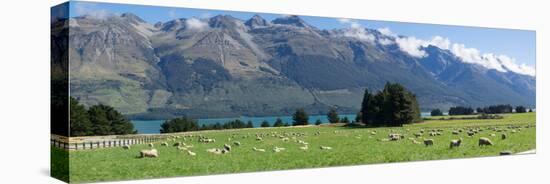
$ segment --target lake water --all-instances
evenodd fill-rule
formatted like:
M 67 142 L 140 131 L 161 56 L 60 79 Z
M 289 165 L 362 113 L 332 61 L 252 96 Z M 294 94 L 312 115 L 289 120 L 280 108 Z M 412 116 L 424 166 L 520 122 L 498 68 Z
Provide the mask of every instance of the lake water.
M 254 127 L 259 127 L 264 120 L 269 122 L 271 126 L 275 122 L 277 118 L 281 118 L 284 123 L 292 124 L 292 116 L 271 116 L 267 117 L 250 117 L 228 118 L 201 119 L 198 120 L 199 125 L 205 124 L 208 125 L 218 123 L 218 122 L 222 124 L 231 121 L 238 119 L 245 122 L 252 121 Z M 136 130 L 141 134 L 160 134 L 160 128 L 161 124 L 165 122 L 165 120 L 132 120 L 131 122 L 133 123 Z M 309 123 L 313 124 L 319 119 L 324 124 L 329 122 L 326 115 L 309 115 Z M 356 114 L 350 114 L 348 115 L 339 115 L 340 119 L 346 117 L 351 121 L 355 120 Z M 430 116 L 430 113 L 423 112 L 420 116 L 425 117 Z

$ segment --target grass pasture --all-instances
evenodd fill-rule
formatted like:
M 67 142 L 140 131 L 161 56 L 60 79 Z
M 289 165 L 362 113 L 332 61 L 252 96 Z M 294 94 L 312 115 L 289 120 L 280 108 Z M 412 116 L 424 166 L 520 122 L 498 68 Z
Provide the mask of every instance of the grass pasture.
M 201 135 L 217 140 L 213 143 L 199 143 L 197 137 L 176 140 L 194 146 L 188 149 L 196 153 L 195 157 L 173 147 L 174 141 L 168 142 L 169 146 L 161 146 L 156 142 L 155 147 L 161 155 L 157 158 L 137 158 L 140 150 L 150 148 L 146 145 L 134 145 L 128 151 L 121 148 L 108 148 L 104 149 L 69 151 L 70 182 L 88 182 L 137 179 L 244 172 L 321 167 L 381 163 L 462 158 L 499 155 L 501 151 L 508 150 L 515 153 L 535 149 L 535 113 L 504 115 L 504 119 L 490 120 L 428 120 L 422 123 L 399 127 L 377 128 L 353 128 L 338 126 L 323 126 L 264 128 L 198 132 L 187 133 L 181 135 Z M 418 132 L 422 129 L 426 130 L 422 138 L 434 139 L 434 145 L 415 144 L 407 138 L 414 138 L 413 133 Z M 231 152 L 219 155 L 208 153 L 205 149 L 216 148 L 223 148 L 224 143 L 231 144 L 232 148 Z M 391 132 L 403 134 L 405 138 L 398 141 L 379 141 L 387 137 Z M 478 137 L 488 137 L 494 142 L 493 146 L 478 146 Z M 449 149 L 450 139 L 458 139 L 460 136 L 464 140 L 459 148 Z M 478 128 L 484 130 L 471 137 L 466 136 L 466 131 L 471 128 Z M 427 132 L 432 129 L 443 129 L 442 135 L 430 137 Z M 299 149 L 302 145 L 295 141 L 302 140 L 310 144 L 308 150 Z M 512 133 L 509 125 L 520 126 L 522 130 L 516 129 L 517 133 Z M 460 128 L 465 130 L 458 135 L 454 135 L 450 132 Z M 273 151 L 275 146 L 287 149 L 277 153 Z M 265 134 L 262 141 L 256 140 L 256 134 Z M 266 153 L 254 151 L 253 147 L 265 149 Z M 501 133 L 507 133 L 508 139 L 500 140 Z M 503 132 L 492 131 L 494 127 L 507 130 Z M 322 150 L 319 146 L 330 146 L 332 150 Z M 51 154 L 61 154 L 65 151 L 53 150 Z M 283 141 L 278 135 L 286 136 L 290 141 Z M 292 133 L 305 133 L 305 136 L 293 136 Z M 243 145 L 239 146 L 233 145 L 233 141 L 238 141 Z M 489 134 L 496 134 L 495 138 Z M 415 139 L 422 142 L 421 138 Z M 375 130 L 376 135 L 371 134 Z

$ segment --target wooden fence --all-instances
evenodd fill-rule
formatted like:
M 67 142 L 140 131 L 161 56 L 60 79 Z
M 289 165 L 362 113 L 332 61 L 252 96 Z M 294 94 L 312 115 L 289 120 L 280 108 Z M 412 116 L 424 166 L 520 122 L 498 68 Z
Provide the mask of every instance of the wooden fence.
M 121 138 L 98 139 L 82 138 L 78 138 L 78 140 L 70 140 L 73 138 L 61 138 L 52 136 L 50 143 L 53 146 L 64 149 L 69 150 L 81 150 L 102 148 L 119 147 L 125 145 L 145 144 L 150 143 L 157 142 L 167 139 L 159 136 L 151 137 L 139 137 L 131 138 L 133 137 Z

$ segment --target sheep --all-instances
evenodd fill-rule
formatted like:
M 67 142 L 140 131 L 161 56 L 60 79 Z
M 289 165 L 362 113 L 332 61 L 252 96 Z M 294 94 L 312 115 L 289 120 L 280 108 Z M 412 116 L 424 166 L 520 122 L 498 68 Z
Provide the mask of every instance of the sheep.
M 151 157 L 151 158 L 155 157 L 153 158 L 159 157 L 159 154 L 157 150 L 156 149 L 153 149 L 149 150 L 141 150 L 140 153 L 140 158 Z
M 467 132 L 468 136 L 473 136 L 475 133 L 471 131 L 469 131 Z
M 304 145 L 306 146 L 298 147 L 303 150 L 307 150 L 308 149 L 308 145 Z
M 480 137 L 479 140 L 479 141 L 478 145 L 480 146 L 493 145 L 492 141 L 489 139 L 484 137 Z
M 168 143 L 167 142 L 163 142 L 162 144 L 161 142 L 161 146 L 168 146 Z
M 423 141 L 426 147 L 427 146 L 432 146 L 434 144 L 434 140 L 432 139 L 424 139 L 424 141 Z
M 288 137 L 284 137 L 286 138 L 282 138 L 282 141 L 286 142 L 290 140 L 289 139 Z
M 458 135 L 460 133 L 457 131 L 452 131 L 453 136 L 454 135 Z
M 257 142 L 258 141 L 262 141 L 263 139 L 260 137 L 256 137 Z
M 430 131 L 429 136 L 437 136 L 437 133 L 435 132 L 431 132 Z
M 420 144 L 422 143 L 418 141 L 413 139 L 412 142 L 414 144 Z
M 414 133 L 414 136 L 417 138 L 421 137 L 423 134 L 421 133 Z
M 501 136 L 501 139 L 504 140 L 507 138 L 507 135 L 503 133 Z
M 174 147 L 178 147 L 182 145 L 182 143 L 181 142 L 177 142 L 173 144 Z
M 189 150 L 187 150 L 188 155 L 192 156 L 196 156 L 196 153 Z
M 176 148 L 179 150 L 187 150 L 187 147 L 179 146 Z
M 228 151 L 231 151 L 231 146 L 227 144 L 224 144 L 224 149 Z
M 265 149 L 259 149 L 255 147 L 253 147 L 253 150 L 256 151 L 261 152 L 265 152 Z
M 375 135 L 378 134 L 374 131 L 371 131 L 370 133 L 371 135 Z
M 490 134 L 490 136 L 495 137 L 497 135 L 495 134 Z
M 151 148 L 155 147 L 154 146 L 154 144 L 152 143 L 150 143 L 147 145 Z
M 463 139 L 461 138 L 457 140 L 451 140 L 450 145 L 451 150 L 453 147 L 459 147 Z
M 238 141 L 235 141 L 234 144 L 236 146 L 240 146 L 242 144 Z
M 320 149 L 323 150 L 331 150 L 332 148 L 333 147 L 325 146 L 320 146 Z
M 213 148 L 205 150 L 210 153 L 217 154 L 222 154 L 223 153 L 222 150 L 221 150 L 217 148 Z
M 276 152 L 280 152 L 285 150 L 285 148 L 280 148 L 276 146 L 276 147 L 273 148 L 273 151 Z
M 122 148 L 125 149 L 130 149 L 131 148 L 130 145 L 123 145 Z
M 300 140 L 297 141 L 299 144 L 308 145 L 308 143 L 302 140 Z

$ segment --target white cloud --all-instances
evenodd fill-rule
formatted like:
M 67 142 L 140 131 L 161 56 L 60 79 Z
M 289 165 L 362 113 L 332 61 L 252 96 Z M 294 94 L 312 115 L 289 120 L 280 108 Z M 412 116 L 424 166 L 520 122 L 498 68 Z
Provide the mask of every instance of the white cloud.
M 76 3 L 74 6 L 76 14 L 80 16 L 85 16 L 92 17 L 98 19 L 105 19 L 107 18 L 116 15 L 113 13 L 108 11 L 108 10 L 96 8 L 96 5 L 92 3 Z
M 531 66 L 524 64 L 517 64 L 515 59 L 505 55 L 498 55 L 491 53 L 487 53 L 483 54 L 478 50 L 474 48 L 467 48 L 464 44 L 460 44 L 454 43 L 452 45 L 451 52 L 455 55 L 460 58 L 465 62 L 480 65 L 486 68 L 490 69 L 494 69 L 501 72 L 507 72 L 509 71 L 517 73 L 526 75 L 535 76 L 536 72 L 535 68 Z
M 195 30 L 197 31 L 201 31 L 207 28 L 208 26 L 208 24 L 207 23 L 202 21 L 198 19 L 193 17 L 194 18 L 187 19 L 185 23 L 186 23 L 186 27 L 189 29 Z
M 385 27 L 386 28 L 381 28 L 377 29 L 380 33 L 386 36 L 391 37 L 397 37 L 397 35 L 392 32 L 389 28 Z
M 367 32 L 365 28 L 363 27 L 357 22 L 353 20 L 349 19 L 338 19 L 339 22 L 343 24 L 345 24 L 349 26 L 349 28 L 346 28 L 343 33 L 343 36 L 347 37 L 351 37 L 359 39 L 363 41 L 372 42 L 376 39 L 375 36 Z
M 425 51 L 421 50 L 421 45 L 422 47 L 425 43 L 425 41 L 414 37 L 400 37 L 395 40 L 400 49 L 405 52 L 412 56 L 417 57 L 424 57 L 428 54 L 425 53 Z

